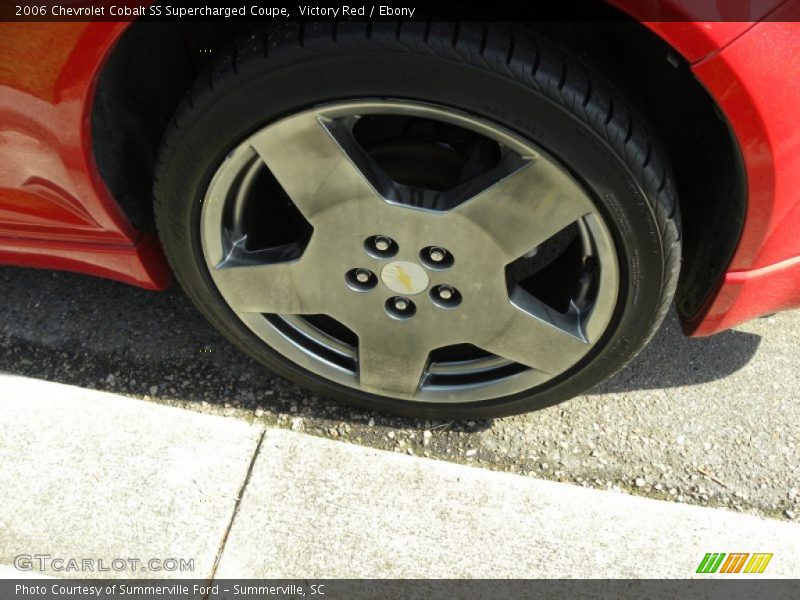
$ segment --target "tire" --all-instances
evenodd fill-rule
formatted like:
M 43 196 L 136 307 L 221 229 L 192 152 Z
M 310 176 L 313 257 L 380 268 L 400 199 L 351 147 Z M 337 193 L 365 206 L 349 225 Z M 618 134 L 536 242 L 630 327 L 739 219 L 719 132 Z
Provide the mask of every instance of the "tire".
M 268 368 L 324 396 L 379 411 L 426 418 L 489 418 L 540 409 L 579 395 L 617 372 L 645 346 L 662 322 L 674 294 L 680 265 L 680 228 L 675 188 L 666 155 L 645 120 L 601 74 L 587 69 L 571 50 L 536 34 L 487 25 L 419 23 L 349 23 L 336 26 L 323 24 L 250 34 L 229 51 L 218 56 L 186 97 L 163 141 L 155 183 L 155 215 L 160 238 L 173 269 L 184 290 L 209 321 L 231 341 Z M 200 230 L 204 200 L 215 175 L 234 148 L 269 124 L 325 103 L 374 98 L 388 98 L 430 103 L 487 121 L 542 149 L 583 187 L 597 207 L 613 239 L 618 269 L 617 299 L 606 328 L 583 359 L 544 383 L 511 394 L 475 401 L 422 402 L 343 385 L 287 358 L 268 344 L 238 317 L 218 288 L 206 262 Z

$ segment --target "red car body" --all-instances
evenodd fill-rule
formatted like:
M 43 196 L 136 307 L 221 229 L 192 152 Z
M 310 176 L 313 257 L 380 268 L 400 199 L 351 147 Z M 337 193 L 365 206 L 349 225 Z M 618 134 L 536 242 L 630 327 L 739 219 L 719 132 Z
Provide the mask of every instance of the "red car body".
M 0 23 L 0 264 L 75 271 L 110 278 L 158 291 L 169 284 L 170 271 L 154 233 L 136 230 L 110 193 L 96 167 L 91 132 L 91 114 L 97 81 L 107 58 L 129 22 L 96 22 L 88 23 Z M 741 152 L 746 180 L 747 207 L 743 230 L 735 252 L 714 292 L 694 318 L 684 319 L 684 329 L 691 335 L 709 335 L 763 314 L 800 306 L 800 23 L 791 20 L 797 13 L 796 2 L 766 1 L 748 22 L 668 20 L 653 21 L 636 0 L 615 0 L 611 3 L 645 24 L 688 61 L 693 72 L 727 118 Z M 656 4 L 669 14 L 691 13 L 680 0 L 664 0 Z

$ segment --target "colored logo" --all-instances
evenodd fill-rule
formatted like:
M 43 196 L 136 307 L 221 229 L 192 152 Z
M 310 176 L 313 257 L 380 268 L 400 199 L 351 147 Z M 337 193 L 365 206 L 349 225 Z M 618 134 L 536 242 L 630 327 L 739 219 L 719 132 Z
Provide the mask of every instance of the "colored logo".
M 394 261 L 387 264 L 381 271 L 381 278 L 384 284 L 392 291 L 399 294 L 408 295 L 418 294 L 424 291 L 430 282 L 427 274 L 423 268 L 414 263 L 406 261 Z
M 736 574 L 740 573 L 751 574 L 758 574 L 763 573 L 773 556 L 773 553 L 707 553 L 700 563 L 696 571 L 697 573 L 710 574 L 718 573 L 723 574 Z

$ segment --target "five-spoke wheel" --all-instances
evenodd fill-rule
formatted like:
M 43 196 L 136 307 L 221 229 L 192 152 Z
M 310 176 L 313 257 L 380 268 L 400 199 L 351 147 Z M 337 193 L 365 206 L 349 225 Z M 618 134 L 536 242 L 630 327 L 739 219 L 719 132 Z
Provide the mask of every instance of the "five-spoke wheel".
M 414 102 L 369 101 L 330 104 L 281 119 L 244 140 L 224 161 L 208 188 L 201 219 L 203 249 L 210 273 L 221 295 L 244 323 L 267 344 L 323 376 L 364 390 L 410 400 L 442 402 L 486 399 L 532 387 L 566 371 L 584 357 L 608 325 L 617 299 L 618 276 L 617 257 L 606 223 L 585 189 L 541 149 L 496 125 L 457 111 Z M 407 128 L 429 123 L 452 135 L 453 130 L 493 149 L 493 158 L 468 180 L 439 191 L 413 186 L 409 173 L 382 166 L 358 129 L 387 118 L 405 119 Z M 508 270 L 515 261 L 535 262 L 538 252 L 567 233 L 579 256 L 574 265 L 563 266 L 572 280 L 558 305 L 549 304 Z M 291 205 L 303 222 L 303 234 L 289 244 L 259 245 L 260 223 L 245 216 L 253 213 L 252 204 L 269 202 L 269 190 Z M 338 336 L 307 315 L 333 322 L 348 334 Z M 274 177 L 275 183 L 268 191 L 258 178 Z M 331 355 L 345 353 L 342 361 L 330 361 Z M 447 137 L 434 141 L 446 148 Z M 441 168 L 432 160 L 426 168 Z

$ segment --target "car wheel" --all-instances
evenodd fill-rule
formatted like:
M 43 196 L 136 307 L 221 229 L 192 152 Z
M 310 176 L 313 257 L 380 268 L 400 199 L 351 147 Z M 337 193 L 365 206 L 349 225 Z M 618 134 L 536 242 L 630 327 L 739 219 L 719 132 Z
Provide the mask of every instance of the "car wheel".
M 224 335 L 267 367 L 321 394 L 381 411 L 431 418 L 483 418 L 534 410 L 580 394 L 624 366 L 652 336 L 668 309 L 677 280 L 680 250 L 677 206 L 668 161 L 645 121 L 603 76 L 585 67 L 568 49 L 537 35 L 489 25 L 385 24 L 316 25 L 249 35 L 217 59 L 187 97 L 164 140 L 155 186 L 156 219 L 162 243 L 179 281 L 195 304 Z

